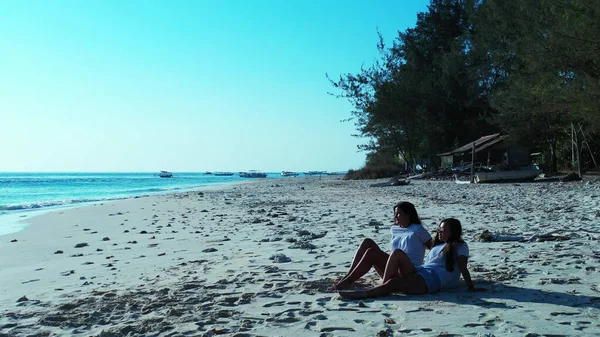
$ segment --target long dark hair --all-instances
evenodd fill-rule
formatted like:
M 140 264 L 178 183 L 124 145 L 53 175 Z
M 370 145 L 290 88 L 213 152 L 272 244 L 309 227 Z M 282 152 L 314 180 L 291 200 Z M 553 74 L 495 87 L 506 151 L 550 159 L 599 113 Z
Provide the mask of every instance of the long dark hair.
M 398 202 L 393 208 L 394 212 L 395 211 L 399 208 L 403 213 L 408 214 L 409 218 L 409 225 L 412 224 L 421 224 L 421 221 L 419 217 L 415 207 L 412 203 L 408 202 Z
M 443 222 L 446 226 L 446 230 L 450 230 L 450 236 L 443 249 L 446 256 L 445 266 L 447 271 L 452 272 L 454 269 L 455 251 L 457 245 L 464 242 L 461 237 L 462 235 L 462 228 L 461 224 L 459 220 L 454 218 L 448 218 L 440 221 L 440 227 Z M 435 236 L 434 242 L 434 246 L 443 243 L 439 238 L 439 234 Z

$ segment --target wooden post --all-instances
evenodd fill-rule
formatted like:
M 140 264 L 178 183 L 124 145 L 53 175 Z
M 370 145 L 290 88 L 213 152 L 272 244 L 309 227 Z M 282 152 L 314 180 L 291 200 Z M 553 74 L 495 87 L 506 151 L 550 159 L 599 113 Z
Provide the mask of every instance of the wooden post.
M 580 153 L 578 138 L 577 133 L 573 126 L 574 144 L 576 153 L 577 171 L 577 172 L 580 178 L 582 176 L 581 172 Z
M 581 152 L 583 152 L 583 145 L 586 145 L 590 154 L 592 160 L 596 169 L 598 168 L 598 165 L 591 150 L 591 148 L 588 141 L 587 140 L 586 135 L 580 123 L 579 125 L 579 130 L 582 136 L 583 140 L 581 144 L 582 144 Z
M 571 134 L 572 152 L 572 168 L 574 171 L 575 167 L 575 150 L 574 133 L 574 127 L 572 122 L 571 124 Z
M 471 170 L 471 183 L 473 183 L 475 182 L 474 175 L 474 169 L 475 151 L 475 142 L 473 142 L 472 145 L 472 153 Z

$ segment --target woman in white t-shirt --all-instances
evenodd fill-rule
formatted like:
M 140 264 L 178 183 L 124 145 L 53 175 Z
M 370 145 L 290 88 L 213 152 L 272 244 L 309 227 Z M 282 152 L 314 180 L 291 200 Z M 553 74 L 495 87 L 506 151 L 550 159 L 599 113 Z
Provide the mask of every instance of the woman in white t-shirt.
M 351 265 L 347 274 L 333 286 L 334 289 L 339 290 L 348 288 L 354 282 L 364 275 L 373 267 L 382 278 L 389 260 L 395 250 L 401 250 L 414 265 L 422 265 L 425 253 L 425 249 L 431 249 L 432 245 L 432 238 L 428 231 L 422 226 L 417 212 L 413 204 L 409 202 L 400 202 L 393 207 L 394 213 L 394 223 L 391 228 L 391 253 L 386 253 L 371 239 L 365 239 L 358 248 Z M 396 270 L 397 277 L 400 270 Z
M 392 253 L 385 268 L 382 284 L 366 290 L 346 290 L 339 291 L 340 297 L 357 299 L 386 296 L 394 292 L 400 292 L 408 294 L 417 294 L 434 293 L 447 288 L 457 287 L 461 273 L 469 291 L 481 291 L 485 289 L 475 288 L 467 268 L 467 261 L 469 253 L 468 246 L 462 239 L 462 227 L 459 220 L 451 218 L 441 222 L 434 242 L 434 246 L 429 253 L 423 265 L 415 266 L 404 252 L 397 250 Z

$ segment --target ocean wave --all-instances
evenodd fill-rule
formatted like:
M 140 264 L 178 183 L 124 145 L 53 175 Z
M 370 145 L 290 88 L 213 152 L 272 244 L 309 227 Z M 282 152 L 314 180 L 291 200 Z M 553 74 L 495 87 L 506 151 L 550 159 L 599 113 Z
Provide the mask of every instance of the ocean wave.
M 197 185 L 193 186 L 156 188 L 132 189 L 133 190 L 115 191 L 116 195 L 107 196 L 92 198 L 78 198 L 62 200 L 57 200 L 33 202 L 27 202 L 16 204 L 0 205 L 0 212 L 11 211 L 28 210 L 32 210 L 49 207 L 53 207 L 68 206 L 81 203 L 102 202 L 142 197 L 146 196 L 183 190 L 190 190 L 201 187 L 206 185 Z
M 116 200 L 121 200 L 129 197 L 108 197 L 106 198 L 89 198 L 77 199 L 61 200 L 53 201 L 31 202 L 18 204 L 4 205 L 0 205 L 0 211 L 6 211 L 29 210 L 39 209 L 41 208 L 59 206 L 64 206 L 82 203 L 93 202 L 107 201 Z

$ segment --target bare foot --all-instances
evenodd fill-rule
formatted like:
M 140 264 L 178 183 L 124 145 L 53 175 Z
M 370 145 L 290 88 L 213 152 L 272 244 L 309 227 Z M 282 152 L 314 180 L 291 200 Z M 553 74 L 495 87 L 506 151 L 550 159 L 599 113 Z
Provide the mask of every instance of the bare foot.
M 350 288 L 351 284 L 346 281 L 346 280 L 342 279 L 331 287 L 335 290 L 342 290 Z
M 366 291 L 360 290 L 342 290 L 338 291 L 338 293 L 342 298 L 347 299 L 363 299 L 367 298 L 367 294 Z

